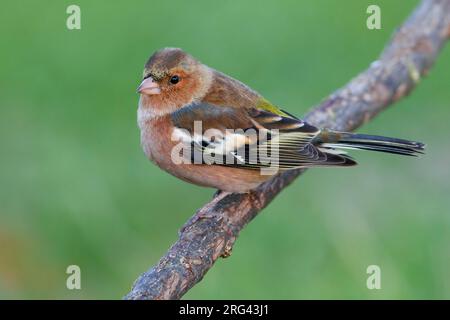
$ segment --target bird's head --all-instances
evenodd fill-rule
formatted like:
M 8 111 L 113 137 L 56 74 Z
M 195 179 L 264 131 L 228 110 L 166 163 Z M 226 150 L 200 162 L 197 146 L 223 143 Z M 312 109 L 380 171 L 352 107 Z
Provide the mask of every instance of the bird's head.
M 165 48 L 156 52 L 150 57 L 145 66 L 143 74 L 143 79 L 137 90 L 141 95 L 141 104 L 143 107 L 152 108 L 154 113 L 159 114 L 163 114 L 171 112 L 202 97 L 206 93 L 211 81 L 211 70 L 187 53 L 180 49 L 176 48 Z

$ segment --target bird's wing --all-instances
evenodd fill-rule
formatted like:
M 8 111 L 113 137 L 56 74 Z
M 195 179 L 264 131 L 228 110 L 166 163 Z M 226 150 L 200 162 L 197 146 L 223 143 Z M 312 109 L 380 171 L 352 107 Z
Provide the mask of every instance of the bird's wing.
M 302 167 L 324 166 L 351 165 L 355 163 L 346 155 L 344 156 L 341 152 L 330 149 L 324 149 L 314 143 L 316 138 L 321 132 L 320 129 L 280 109 L 277 109 L 277 113 L 273 113 L 265 108 L 259 108 L 255 109 L 249 109 L 249 114 L 256 124 L 262 127 L 262 130 L 269 130 L 271 138 L 266 141 L 259 140 L 260 144 L 258 148 L 260 155 L 259 159 L 262 163 L 266 163 L 278 158 L 278 162 L 279 169 L 284 170 Z M 264 156 L 267 150 L 269 155 Z
M 264 100 L 258 107 L 240 108 L 218 106 L 207 103 L 195 103 L 184 107 L 171 114 L 172 121 L 176 129 L 184 139 L 190 143 L 194 151 L 200 151 L 216 164 L 252 169 L 257 169 L 276 166 L 282 170 L 311 166 L 348 165 L 352 162 L 348 157 L 332 152 L 327 152 L 314 145 L 313 140 L 319 134 L 321 130 L 269 104 Z M 193 157 L 193 153 L 189 156 Z

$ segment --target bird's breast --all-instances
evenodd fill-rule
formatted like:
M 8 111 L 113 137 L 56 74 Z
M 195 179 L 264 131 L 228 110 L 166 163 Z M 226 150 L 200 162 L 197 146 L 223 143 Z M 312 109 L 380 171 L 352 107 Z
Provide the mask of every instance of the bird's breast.
M 141 145 L 145 154 L 148 158 L 159 166 L 166 170 L 173 165 L 171 158 L 171 151 L 173 147 L 173 142 L 171 138 L 173 128 L 168 117 L 156 117 L 158 118 L 149 119 L 139 124 L 141 132 Z
M 156 117 L 150 117 L 145 120 L 140 119 L 139 124 L 141 131 L 141 144 L 144 152 L 148 158 L 162 169 L 183 180 L 195 184 L 232 192 L 246 192 L 253 189 L 261 183 L 269 178 L 270 176 L 261 175 L 258 170 L 252 170 L 232 168 L 214 165 L 178 163 L 172 159 L 172 154 L 177 145 L 181 142 L 179 133 L 171 123 L 170 115 Z

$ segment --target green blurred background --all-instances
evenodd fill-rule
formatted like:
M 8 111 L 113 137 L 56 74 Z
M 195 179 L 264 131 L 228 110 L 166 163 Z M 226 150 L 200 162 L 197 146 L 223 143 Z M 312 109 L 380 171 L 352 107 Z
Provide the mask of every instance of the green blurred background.
M 245 82 L 291 113 L 301 115 L 370 64 L 378 55 L 392 33 L 418 3 L 414 1 L 339 1 L 174 1 L 2 1 L 0 15 L 2 45 L 0 52 L 0 298 L 117 299 L 127 293 L 136 277 L 156 262 L 177 237 L 177 231 L 190 216 L 212 196 L 213 191 L 184 183 L 161 171 L 146 159 L 140 147 L 136 116 L 138 96 L 135 92 L 145 61 L 154 50 L 167 46 L 181 47 L 208 64 Z M 195 299 L 232 298 L 242 299 L 365 298 L 450 298 L 450 127 L 450 50 L 447 46 L 428 76 L 410 96 L 382 114 L 360 131 L 425 141 L 428 145 L 427 154 L 419 159 L 361 152 L 353 155 L 361 162 L 357 168 L 311 170 L 288 188 L 242 232 L 229 259 L 219 261 L 200 283 L 184 297 Z M 376 3 L 382 9 L 382 30 L 366 29 L 366 6 Z M 80 265 L 82 275 L 82 290 L 66 290 L 66 267 L 72 264 Z M 81 30 L 68 31 L 66 27 L 66 6 L 76 3 L 81 7 Z M 371 264 L 380 265 L 382 290 L 368 290 L 366 268 Z

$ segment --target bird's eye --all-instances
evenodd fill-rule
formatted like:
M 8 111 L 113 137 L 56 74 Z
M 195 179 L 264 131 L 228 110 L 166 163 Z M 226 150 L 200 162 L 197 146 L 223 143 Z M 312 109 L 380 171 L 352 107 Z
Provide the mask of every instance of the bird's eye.
M 177 84 L 180 80 L 179 76 L 177 75 L 175 75 L 170 78 L 170 83 L 173 84 Z

